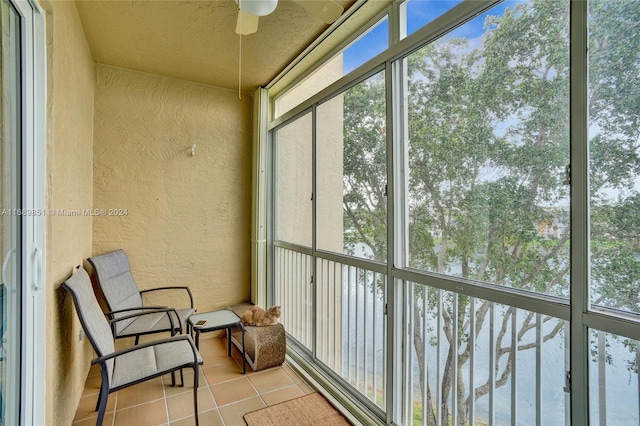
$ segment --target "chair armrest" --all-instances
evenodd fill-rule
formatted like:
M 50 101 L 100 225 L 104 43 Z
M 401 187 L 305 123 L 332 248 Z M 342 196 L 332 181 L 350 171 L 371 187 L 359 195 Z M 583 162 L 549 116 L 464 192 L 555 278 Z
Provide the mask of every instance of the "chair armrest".
M 183 290 L 187 291 L 190 301 L 190 307 L 192 308 L 194 307 L 193 300 L 192 292 L 188 286 L 167 286 L 165 287 L 158 287 L 139 291 L 140 294 L 156 291 L 173 290 Z
M 198 352 L 193 341 L 189 335 L 184 334 L 182 335 L 178 335 L 167 338 L 148 342 L 133 346 L 107 354 L 92 360 L 90 364 L 104 363 L 109 360 L 125 354 L 149 347 L 173 342 L 174 341 L 185 340 L 189 341 L 194 357 L 194 363 L 202 364 L 202 361 L 198 361 Z
M 110 326 L 111 326 L 115 337 L 115 331 L 114 324 L 119 321 L 156 313 L 166 312 L 170 323 L 171 330 L 175 329 L 173 318 L 170 312 L 173 312 L 178 320 L 178 324 L 182 330 L 182 325 L 178 315 L 174 308 L 159 307 L 152 308 L 148 308 L 140 307 L 142 308 L 128 309 L 110 312 L 124 312 L 132 310 L 145 310 L 148 312 L 139 312 L 108 320 Z
M 104 314 L 107 316 L 112 318 L 113 314 L 126 312 L 130 311 L 149 310 L 154 310 L 167 309 L 170 307 L 166 306 L 145 306 L 143 307 L 139 307 L 123 309 L 113 311 L 109 311 Z

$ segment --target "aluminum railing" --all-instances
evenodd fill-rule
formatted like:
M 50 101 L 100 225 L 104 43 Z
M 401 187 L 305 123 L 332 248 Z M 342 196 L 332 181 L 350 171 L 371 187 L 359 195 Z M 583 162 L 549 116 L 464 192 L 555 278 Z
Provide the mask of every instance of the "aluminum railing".
M 349 265 L 333 260 L 317 258 L 316 275 L 314 280 L 310 255 L 289 247 L 275 246 L 275 263 L 276 303 L 281 304 L 283 314 L 281 320 L 290 337 L 313 353 L 315 340 L 315 359 L 340 378 L 355 391 L 382 409 L 386 400 L 385 371 L 386 339 L 385 294 L 387 282 L 386 275 L 360 266 Z
M 408 320 L 405 380 L 410 397 L 406 408 L 408 423 L 431 425 L 521 424 L 536 425 L 569 425 L 569 394 L 564 392 L 565 376 L 568 366 L 568 322 L 552 317 L 418 284 L 408 283 L 406 290 Z
M 359 392 L 379 407 L 383 407 L 386 399 L 385 390 L 385 353 L 386 343 L 385 336 L 386 318 L 384 314 L 384 299 L 386 284 L 386 275 L 359 267 L 346 265 L 339 262 L 319 258 L 317 266 L 317 335 L 318 343 L 317 358 L 338 374 Z
M 309 254 L 280 247 L 275 247 L 275 302 L 281 306 L 282 313 L 280 321 L 284 326 L 288 334 L 311 352 L 313 349 L 313 295 L 314 289 L 312 281 L 313 268 L 312 258 Z
M 601 426 L 627 424 L 640 425 L 640 375 L 638 371 L 640 364 L 640 342 L 602 331 L 591 329 L 590 333 L 591 349 L 590 380 L 589 386 L 590 394 L 590 413 L 591 423 Z
M 569 394 L 565 392 L 569 367 L 569 322 L 551 316 L 415 283 L 404 282 L 405 343 L 403 351 L 406 398 L 405 414 L 406 424 L 425 425 L 480 425 L 484 424 L 527 425 L 570 425 Z M 387 277 L 380 268 L 339 256 L 316 257 L 314 262 L 310 249 L 285 247 L 275 245 L 275 302 L 282 306 L 282 321 L 290 338 L 306 349 L 316 363 L 331 373 L 355 394 L 384 410 L 387 398 L 386 369 L 387 352 L 385 302 Z M 601 425 L 616 424 L 624 418 L 637 425 L 640 417 L 640 403 L 638 399 L 640 351 L 639 342 L 591 329 L 590 401 L 591 417 Z

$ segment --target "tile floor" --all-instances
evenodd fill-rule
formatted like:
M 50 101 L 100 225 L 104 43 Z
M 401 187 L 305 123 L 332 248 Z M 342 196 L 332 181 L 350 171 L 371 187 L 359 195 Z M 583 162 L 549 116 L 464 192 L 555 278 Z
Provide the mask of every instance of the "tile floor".
M 314 392 L 286 363 L 281 366 L 253 373 L 247 364 L 247 374 L 243 375 L 237 362 L 231 357 L 227 357 L 226 339 L 202 334 L 200 342 L 200 350 L 204 363 L 200 371 L 201 376 L 198 398 L 200 424 L 204 426 L 224 425 L 228 426 L 245 425 L 243 415 L 248 412 Z M 194 424 L 193 405 L 192 371 L 185 370 L 185 387 L 171 387 L 169 375 L 124 389 L 109 396 L 108 406 L 104 421 L 104 426 L 178 426 Z M 73 426 L 95 425 L 97 413 L 94 411 L 100 384 L 99 370 L 94 366 L 90 371 L 81 400 L 77 409 Z

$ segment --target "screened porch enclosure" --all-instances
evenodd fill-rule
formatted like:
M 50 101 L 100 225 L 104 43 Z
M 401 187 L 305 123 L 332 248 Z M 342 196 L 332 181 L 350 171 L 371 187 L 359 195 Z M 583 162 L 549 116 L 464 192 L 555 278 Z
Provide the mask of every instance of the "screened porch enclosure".
M 348 72 L 334 68 L 363 45 L 346 46 L 331 62 L 337 81 L 272 121 L 270 128 L 270 302 L 281 305 L 292 354 L 380 423 L 427 425 L 498 425 L 639 424 L 640 256 L 637 234 L 640 214 L 640 139 L 640 62 L 640 3 L 559 0 L 444 2 L 410 0 L 391 4 L 384 17 L 376 16 L 366 37 L 385 30 L 388 42 L 377 56 Z M 432 18 L 417 23 L 421 5 L 432 5 Z

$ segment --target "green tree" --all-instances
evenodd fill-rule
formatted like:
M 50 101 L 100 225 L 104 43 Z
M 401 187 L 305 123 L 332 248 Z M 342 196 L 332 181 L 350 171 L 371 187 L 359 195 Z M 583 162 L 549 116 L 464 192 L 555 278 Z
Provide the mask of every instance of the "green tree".
M 556 205 L 568 192 L 561 182 L 568 157 L 568 4 L 553 2 L 518 6 L 502 16 L 487 18 L 487 35 L 483 49 L 471 48 L 466 40 L 447 38 L 426 47 L 408 57 L 409 197 L 409 266 L 441 273 L 452 273 L 466 278 L 539 292 L 566 295 L 568 271 L 568 231 L 552 240 L 537 233 L 537 226 L 553 221 L 554 212 L 544 206 Z M 469 333 L 480 333 L 492 305 L 485 301 L 476 312 L 476 330 L 469 330 L 469 298 L 459 297 L 456 313 L 451 300 L 445 298 L 442 311 L 438 312 L 435 298 L 420 289 L 412 307 L 419 317 L 442 315 L 444 334 L 450 343 L 457 333 L 459 345 L 448 349 L 440 390 L 423 389 L 427 394 L 427 424 L 436 424 L 435 392 L 440 392 L 442 424 L 448 424 L 451 410 L 457 410 L 458 424 L 466 423 L 471 394 L 477 400 L 489 391 L 489 383 L 480 384 L 472 393 L 466 389 L 461 367 L 470 359 Z M 376 84 L 362 85 L 363 90 L 348 92 L 345 101 L 345 170 L 357 170 L 359 179 L 376 176 L 359 186 L 358 193 L 348 192 L 357 185 L 345 185 L 345 200 L 358 200 L 344 209 L 351 218 L 356 217 L 350 210 L 367 212 L 362 218 L 371 218 L 370 211 L 386 211 L 386 199 L 380 196 L 386 183 L 381 166 L 372 171 L 363 157 L 377 160 L 384 164 L 384 156 L 377 155 L 385 140 L 371 136 L 360 123 L 371 122 L 372 111 L 380 111 L 382 123 L 384 108 L 371 108 L 371 104 L 384 106 L 384 81 Z M 496 386 L 505 385 L 511 372 L 513 353 L 509 344 L 502 345 L 503 332 L 499 338 L 495 353 L 502 368 L 496 372 Z M 376 260 L 386 260 L 379 249 L 386 228 L 377 223 L 360 222 L 357 229 L 376 229 L 384 232 L 361 232 L 360 239 L 369 245 Z M 417 322 L 412 334 L 418 360 L 424 360 L 424 340 L 427 334 Z M 500 330 L 504 331 L 516 311 L 510 308 L 501 319 Z M 523 322 L 520 337 L 533 328 L 531 313 Z M 458 407 L 447 407 L 452 391 L 458 394 Z M 560 322 L 544 339 L 553 338 L 561 328 Z M 420 361 L 420 384 L 424 381 L 425 365 Z M 423 313 L 424 297 L 429 297 L 427 311 Z M 375 195 L 361 188 L 376 187 Z M 355 114 L 348 106 L 363 108 Z M 452 388 L 457 373 L 457 389 Z
M 565 297 L 568 293 L 568 228 L 553 239 L 539 233 L 539 226 L 552 223 L 567 195 L 562 172 L 568 161 L 568 4 L 557 2 L 535 2 L 507 9 L 501 17 L 488 17 L 485 22 L 486 32 L 483 48 L 471 49 L 465 41 L 446 38 L 425 48 L 409 59 L 410 192 L 412 199 L 425 199 L 419 209 L 410 212 L 410 236 L 413 224 L 425 222 L 424 212 L 434 220 L 441 242 L 431 256 L 437 263 L 420 264 L 420 259 L 410 259 L 411 266 L 485 282 Z M 471 398 L 478 399 L 489 392 L 491 385 L 488 381 L 468 391 L 462 368 L 471 358 L 470 332 L 478 335 L 486 324 L 492 303 L 484 301 L 475 312 L 476 330 L 470 330 L 468 298 L 459 297 L 456 313 L 446 300 L 439 314 L 433 297 L 429 300 L 427 313 L 422 311 L 421 297 L 416 297 L 414 309 L 424 315 L 442 315 L 445 336 L 450 343 L 440 388 L 442 423 L 448 424 L 451 410 L 457 410 L 458 425 L 466 424 Z M 500 318 L 497 328 L 495 387 L 507 384 L 516 354 L 503 338 L 516 310 L 510 307 Z M 534 313 L 527 313 L 517 334 L 522 340 L 533 328 Z M 436 424 L 435 402 L 430 399 L 434 392 L 427 388 L 427 424 Z M 424 355 L 424 331 L 415 329 L 414 343 L 419 361 Z M 410 254 L 424 252 L 422 234 L 411 240 Z M 558 321 L 544 337 L 548 341 L 562 329 L 563 323 Z M 447 406 L 452 391 L 457 393 L 458 407 Z M 522 342 L 517 349 L 536 347 Z M 453 346 L 454 334 L 458 335 L 458 346 Z M 420 363 L 421 383 L 425 367 Z M 426 248 L 435 245 L 427 240 Z
M 408 56 L 408 149 L 409 267 L 560 297 L 569 296 L 569 190 L 564 171 L 569 162 L 569 1 L 534 0 L 507 8 L 501 16 L 487 16 L 482 44 L 474 47 L 466 40 L 447 36 Z M 640 195 L 637 190 L 640 171 L 640 11 L 639 2 L 594 0 L 590 2 L 590 67 L 589 104 L 590 108 L 592 288 L 595 303 L 640 313 L 640 240 L 637 231 L 640 225 Z M 345 93 L 345 227 L 357 230 L 344 244 L 366 243 L 374 260 L 386 261 L 386 176 L 384 78 L 378 76 Z M 481 302 L 475 309 L 475 330 L 470 330 L 470 298 L 458 296 L 456 309 L 450 296 L 444 297 L 440 313 L 437 293 L 420 287 L 415 293 L 413 309 L 417 318 L 442 316 L 442 330 L 449 344 L 439 389 L 421 389 L 427 396 L 427 425 L 436 425 L 436 395 L 440 394 L 442 424 L 448 424 L 454 409 L 460 426 L 467 422 L 470 402 L 489 393 L 490 382 L 477 384 L 469 390 L 461 369 L 470 360 L 470 334 L 478 336 L 487 323 L 492 304 Z M 508 307 L 496 321 L 495 387 L 507 384 L 516 354 L 509 342 L 502 342 L 516 309 Z M 423 384 L 426 372 L 424 347 L 430 333 L 416 320 L 412 334 Z M 538 347 L 529 336 L 535 328 L 535 313 L 527 313 L 519 322 L 517 350 Z M 546 316 L 544 341 L 555 338 L 563 328 L 563 322 Z M 454 391 L 459 405 L 447 406 Z M 633 342 L 624 343 L 635 351 Z
M 346 251 L 352 254 L 358 244 L 365 244 L 370 251 L 370 258 L 379 261 L 386 261 L 386 226 L 388 218 L 386 200 L 386 108 L 384 78 L 384 73 L 379 73 L 348 90 L 344 98 L 344 159 L 343 182 L 344 192 L 343 197 L 344 227 L 354 232 L 346 233 L 344 240 Z
M 640 224 L 640 194 L 638 190 L 640 171 L 640 39 L 640 6 L 637 2 L 596 0 L 590 2 L 589 73 L 589 100 L 591 169 L 590 180 L 591 199 L 592 302 L 606 306 L 640 313 L 640 241 L 637 230 Z

